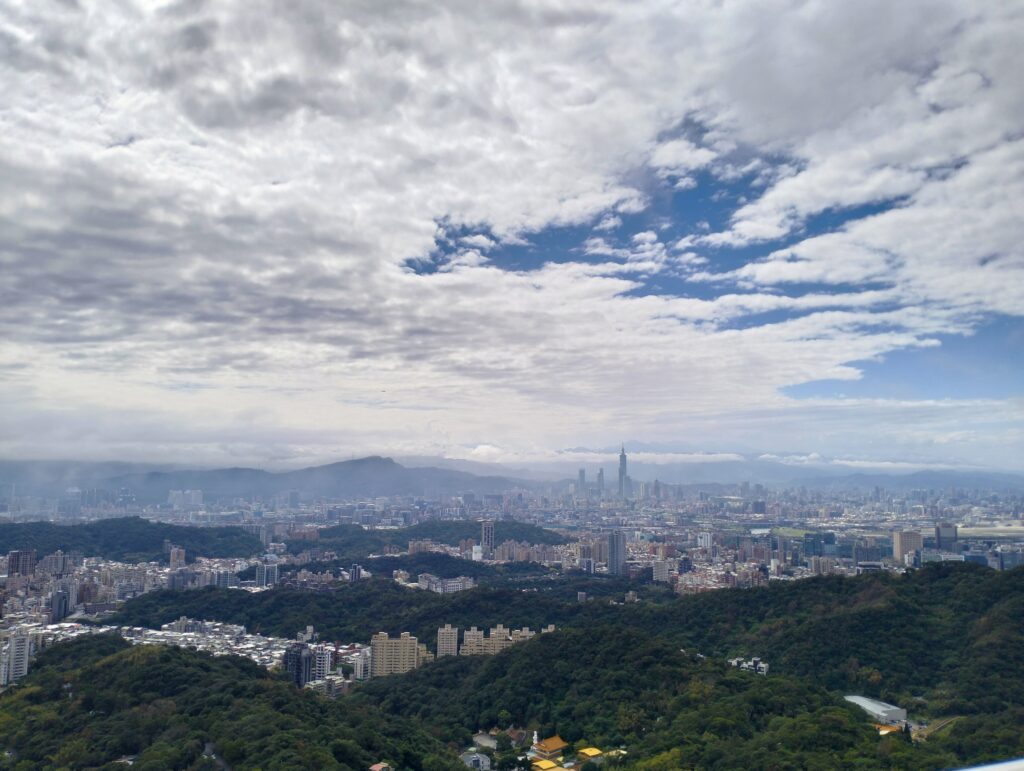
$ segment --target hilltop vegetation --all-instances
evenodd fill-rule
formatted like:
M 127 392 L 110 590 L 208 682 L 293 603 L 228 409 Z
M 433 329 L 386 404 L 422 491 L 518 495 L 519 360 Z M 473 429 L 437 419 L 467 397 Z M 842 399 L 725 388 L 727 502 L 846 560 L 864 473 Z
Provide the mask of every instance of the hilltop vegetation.
M 429 520 L 401 531 L 409 540 L 424 539 L 455 546 L 462 540 L 472 539 L 479 543 L 481 539 L 481 523 L 474 521 Z M 538 544 L 567 544 L 570 539 L 554 531 L 523 522 L 507 520 L 495 521 L 495 543 L 499 544 L 508 540 Z
M 470 538 L 479 544 L 481 537 L 481 523 L 474 521 L 454 521 L 430 520 L 409 527 L 395 530 L 368 530 L 358 525 L 345 524 L 319 529 L 317 541 L 305 541 L 297 538 L 289 541 L 289 550 L 296 552 L 314 545 L 336 551 L 340 558 L 349 556 L 360 558 L 370 554 L 380 554 L 388 546 L 395 546 L 404 550 L 412 540 L 430 540 L 456 547 L 460 542 Z M 569 539 L 551 530 L 525 523 L 514 521 L 497 521 L 495 525 L 495 544 L 510 540 L 535 544 L 566 544 Z
M 627 767 L 645 771 L 668 771 L 680 768 L 935 768 L 967 765 L 1024 754 L 1024 656 L 1024 568 L 1002 573 L 967 564 L 933 564 L 907 575 L 869 574 L 850 579 L 830 577 L 679 598 L 660 585 L 583 577 L 486 587 L 447 596 L 403 589 L 388 581 L 368 580 L 325 593 L 278 590 L 256 594 L 225 590 L 152 593 L 129 602 L 114 622 L 155 626 L 182 615 L 243 623 L 253 631 L 288 636 L 313 623 L 325 640 L 366 641 L 375 631 L 410 631 L 432 646 L 438 626 L 559 626 L 559 631 L 516 646 L 497 656 L 447 658 L 406 675 L 371 681 L 349 699 L 352 704 L 406 717 L 440 740 L 461 743 L 476 729 L 509 722 L 610 748 L 623 744 L 629 751 Z M 922 744 L 912 745 L 903 735 L 879 739 L 865 715 L 840 699 L 846 692 L 874 696 L 907 707 L 916 719 L 960 718 Z M 767 678 L 726 668 L 725 658 L 733 655 L 761 656 L 772 666 Z M 640 604 L 619 604 L 628 588 L 639 592 Z M 596 600 L 576 602 L 580 589 Z
M 325 596 L 285 589 L 253 595 L 227 590 L 149 593 L 128 603 L 118 617 L 121 622 L 157 626 L 183 613 L 254 625 L 290 636 L 309 622 L 340 640 L 364 639 L 378 629 L 414 632 L 430 643 L 438 626 L 447 623 L 482 626 L 500 623 L 540 627 L 551 623 L 582 628 L 619 623 L 670 640 L 672 644 L 721 657 L 746 654 L 770 659 L 773 670 L 815 678 L 829 688 L 852 690 L 891 701 L 909 702 L 927 693 L 929 709 L 937 714 L 957 714 L 971 709 L 992 712 L 1012 704 L 1023 704 L 1024 658 L 1024 569 L 1001 572 L 962 563 L 937 563 L 907 575 L 869 574 L 854 578 L 828 577 L 773 584 L 761 589 L 713 592 L 679 598 L 660 585 L 583 577 L 534 582 L 516 586 L 487 586 L 449 596 L 406 590 L 384 580 L 346 585 Z M 643 603 L 611 606 L 605 600 L 577 603 L 576 591 L 587 591 L 591 597 L 618 598 L 629 588 L 639 590 Z
M 0 698 L 0 769 L 76 769 L 104 767 L 120 758 L 136 756 L 132 769 L 217 769 L 219 764 L 203 755 L 207 742 L 233 768 L 240 770 L 261 768 L 290 769 L 329 768 L 362 771 L 380 760 L 417 771 L 453 771 L 461 767 L 452 753 L 410 721 L 385 714 L 366 702 L 332 701 L 299 690 L 247 660 L 236 657 L 215 657 L 190 650 L 155 646 L 131 647 L 120 638 L 105 635 L 68 642 L 41 654 L 29 676 Z
M 491 564 L 458 558 L 445 554 L 433 552 L 423 552 L 411 555 L 406 555 L 379 557 L 365 561 L 364 565 L 376 575 L 389 578 L 394 570 L 406 570 L 414 580 L 419 573 L 429 573 L 444 578 L 467 576 L 486 582 L 535 576 L 553 575 L 551 569 L 539 563 L 521 562 L 498 564 Z
M 558 731 L 564 738 L 630 748 L 631 767 L 640 769 L 806 767 L 937 768 L 980 763 L 1024 754 L 1024 689 L 1024 569 L 1004 573 L 948 562 L 902 577 L 881 575 L 808 581 L 757 591 L 723 591 L 681 600 L 615 607 L 600 603 L 568 607 L 563 630 L 491 658 L 444 660 L 404 677 L 372 681 L 360 695 L 390 711 L 419 718 L 447 738 L 464 739 L 466 731 L 507 720 L 540 726 L 541 733 Z M 925 743 L 911 746 L 902 736 L 879 740 L 866 726 L 866 716 L 837 699 L 844 693 L 870 694 L 903 705 L 918 719 L 957 715 L 960 719 Z M 772 666 L 771 678 L 724 669 L 724 657 L 739 654 L 763 656 Z M 698 666 L 691 656 L 698 651 L 709 657 Z
M 60 525 L 48 522 L 0 524 L 0 554 L 16 549 L 35 549 L 39 557 L 59 549 L 65 552 L 78 551 L 85 555 L 121 561 L 166 561 L 167 557 L 163 549 L 165 539 L 185 549 L 187 561 L 193 561 L 197 556 L 216 557 L 247 557 L 259 552 L 262 546 L 258 538 L 237 527 L 190 527 L 149 521 L 136 517 L 122 517 L 75 525 Z
M 212 588 L 181 592 L 163 591 L 151 592 L 128 602 L 110 623 L 157 627 L 184 614 L 191 617 L 220 620 L 247 626 L 250 630 L 276 636 L 292 637 L 308 624 L 314 624 L 324 639 L 343 641 L 366 641 L 377 631 L 395 632 L 410 631 L 433 647 L 438 627 L 446 623 L 463 626 L 489 627 L 498 624 L 539 627 L 543 623 L 574 623 L 585 607 L 568 603 L 569 594 L 575 600 L 576 582 L 561 585 L 558 591 L 526 592 L 511 588 L 484 588 L 447 595 L 399 587 L 393 581 L 372 580 L 343 585 L 331 592 L 313 592 L 283 589 L 257 593 Z M 611 582 L 620 599 L 625 582 Z M 579 582 L 581 586 L 593 586 L 595 582 Z
M 35 549 L 39 556 L 61 549 L 65 552 L 78 551 L 86 555 L 124 561 L 166 561 L 163 545 L 165 540 L 185 548 L 187 560 L 191 562 L 197 557 L 248 557 L 261 552 L 264 548 L 259 538 L 237 527 L 191 527 L 145 520 L 138 517 L 120 517 L 73 525 L 39 522 L 0 524 L 0 554 L 15 549 Z M 466 538 L 480 538 L 480 523 L 431 521 L 400 530 L 367 530 L 357 525 L 341 525 L 322 529 L 318 541 L 293 540 L 288 543 L 293 553 L 314 546 L 338 552 L 338 558 L 333 564 L 347 567 L 353 562 L 364 562 L 370 554 L 381 554 L 389 544 L 406 549 L 409 540 L 433 540 L 453 545 Z M 497 541 L 511 539 L 533 543 L 563 543 L 567 540 L 558 534 L 536 526 L 515 522 L 496 522 Z M 446 566 L 435 566 L 442 574 L 483 576 L 482 566 L 474 567 L 474 563 L 459 560 L 458 572 L 450 573 Z M 379 570 L 392 570 L 404 566 L 399 563 L 383 562 Z M 418 561 L 413 558 L 405 569 L 418 570 Z M 414 555 L 421 562 L 431 558 Z
M 414 717 L 444 738 L 466 743 L 476 727 L 515 722 L 545 736 L 557 732 L 569 743 L 585 742 L 606 749 L 627 746 L 626 768 L 651 771 L 674 771 L 685 768 L 936 768 L 956 763 L 956 755 L 937 745 L 915 748 L 901 735 L 880 739 L 859 710 L 810 680 L 790 677 L 763 677 L 731 669 L 722 661 L 702 660 L 663 639 L 623 626 L 605 625 L 544 635 L 492 657 L 452 657 L 404 676 L 372 680 L 352 697 L 353 701 L 376 705 L 389 712 Z
M 301 565 L 281 565 L 282 576 L 287 576 L 303 569 L 314 571 L 349 569 L 353 563 L 358 563 L 375 577 L 390 578 L 395 570 L 406 570 L 414 581 L 419 573 L 430 573 L 442 578 L 469 576 L 480 582 L 494 583 L 529 577 L 549 576 L 553 574 L 551 569 L 539 563 L 525 562 L 506 563 L 497 565 L 463 559 L 436 552 L 423 552 L 411 555 L 400 555 L 369 558 L 354 558 L 312 562 Z M 243 581 L 255 578 L 256 566 L 250 566 L 238 574 Z

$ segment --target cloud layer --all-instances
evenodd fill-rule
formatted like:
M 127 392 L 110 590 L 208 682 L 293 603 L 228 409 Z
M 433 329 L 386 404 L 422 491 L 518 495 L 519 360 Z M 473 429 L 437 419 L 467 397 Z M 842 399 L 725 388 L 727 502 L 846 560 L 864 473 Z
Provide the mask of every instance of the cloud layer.
M 0 24 L 0 455 L 122 457 L 254 462 L 365 451 L 466 453 L 479 446 L 502 447 L 509 456 L 630 439 L 674 443 L 680 451 L 822 453 L 857 459 L 1005 465 L 1024 448 L 1021 401 L 794 399 L 783 389 L 820 379 L 858 379 L 858 362 L 938 343 L 942 335 L 971 333 L 997 314 L 1020 315 L 1024 304 L 1024 181 L 1022 11 L 1019 3 L 921 2 L 684 4 L 575 2 L 417 3 L 246 2 L 6 3 Z M 686 211 L 654 215 L 677 192 L 731 190 L 724 226 L 683 227 Z M 534 267 L 511 266 L 503 256 L 558 228 L 589 233 Z

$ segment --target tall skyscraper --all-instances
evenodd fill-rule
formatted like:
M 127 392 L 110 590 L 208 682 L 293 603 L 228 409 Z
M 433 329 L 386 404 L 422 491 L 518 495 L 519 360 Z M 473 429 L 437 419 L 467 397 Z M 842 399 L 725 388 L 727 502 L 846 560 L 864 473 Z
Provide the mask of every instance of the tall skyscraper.
M 623 443 L 619 458 L 618 481 L 618 495 L 620 499 L 625 498 L 627 491 L 626 487 L 627 471 L 627 458 Z
M 599 498 L 603 498 L 604 490 L 604 472 L 603 468 L 600 468 L 597 475 L 597 494 Z
M 577 490 L 576 491 L 578 497 L 584 497 L 586 494 L 586 474 L 585 469 L 581 468 L 578 472 Z
M 488 559 L 493 559 L 495 538 L 494 531 L 494 522 L 491 520 L 483 520 L 482 525 L 481 544 L 484 557 Z
M 614 575 L 625 575 L 627 572 L 626 559 L 626 538 L 624 533 L 619 530 L 609 532 L 608 541 L 608 572 Z
M 458 636 L 459 632 L 458 628 L 453 628 L 450 624 L 446 624 L 443 628 L 438 628 L 437 651 L 437 657 L 448 656 L 453 656 L 458 654 Z

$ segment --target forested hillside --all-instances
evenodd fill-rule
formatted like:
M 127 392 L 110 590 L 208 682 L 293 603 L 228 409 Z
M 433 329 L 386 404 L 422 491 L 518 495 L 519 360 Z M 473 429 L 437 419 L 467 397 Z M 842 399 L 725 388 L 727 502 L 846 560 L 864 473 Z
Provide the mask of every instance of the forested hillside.
M 673 644 L 721 657 L 745 654 L 770 659 L 774 671 L 810 676 L 834 689 L 852 689 L 890 700 L 913 700 L 927 692 L 930 709 L 943 712 L 963 711 L 965 697 L 994 711 L 1001 704 L 1020 703 L 1024 676 L 1024 569 L 1002 572 L 962 563 L 938 563 L 906 575 L 870 574 L 854 578 L 828 577 L 773 584 L 761 589 L 712 592 L 678 599 L 662 586 L 617 580 L 577 578 L 523 585 L 531 588 L 485 587 L 448 596 L 402 589 L 387 581 L 372 581 L 343 586 L 330 595 L 281 590 L 253 595 L 229 590 L 150 593 L 129 602 L 118 616 L 119 622 L 157 626 L 181 615 L 221 619 L 291 636 L 309 622 L 340 641 L 366 639 L 374 630 L 411 631 L 432 644 L 437 627 L 444 624 L 488 626 L 498 623 L 537 628 L 549 624 L 584 628 L 604 624 L 622 624 L 670 640 Z M 633 587 L 644 601 L 633 605 L 608 604 Z M 591 601 L 576 602 L 576 592 L 588 591 Z
M 479 544 L 481 537 L 481 523 L 472 521 L 453 521 L 431 520 L 409 527 L 396 530 L 367 530 L 358 525 L 345 524 L 321 529 L 315 542 L 296 539 L 288 541 L 290 551 L 295 552 L 314 546 L 335 551 L 341 562 L 364 559 L 370 554 L 381 554 L 388 545 L 405 550 L 411 540 L 430 540 L 454 546 L 467 539 L 472 539 Z M 497 521 L 495 525 L 495 542 L 500 543 L 507 540 L 537 544 L 558 544 L 567 543 L 569 539 L 553 531 L 529 524 L 515 521 Z
M 399 587 L 393 581 L 373 580 L 344 585 L 332 592 L 314 592 L 282 589 L 254 594 L 232 590 L 210 588 L 183 592 L 159 591 L 149 593 L 127 603 L 110 623 L 157 627 L 182 615 L 245 624 L 250 630 L 272 635 L 291 637 L 308 624 L 313 624 L 324 639 L 366 642 L 373 633 L 411 631 L 433 647 L 437 629 L 445 623 L 462 626 L 490 627 L 499 624 L 537 627 L 549 623 L 572 623 L 590 618 L 589 609 L 601 615 L 605 607 L 575 605 L 575 586 L 597 587 L 597 582 L 573 582 L 543 591 L 523 591 L 512 588 L 486 588 L 445 595 Z M 628 582 L 608 582 L 620 599 Z M 570 593 L 574 603 L 567 602 Z
M 422 539 L 431 540 L 450 545 L 458 545 L 461 540 L 473 539 L 479 544 L 481 539 L 481 523 L 472 521 L 427 520 L 400 532 L 408 539 Z M 538 544 L 566 544 L 569 539 L 551 530 L 518 521 L 506 520 L 495 521 L 495 543 L 499 544 L 508 540 Z
M 133 769 L 160 771 L 167 769 L 215 769 L 222 766 L 203 751 L 209 751 L 238 771 L 249 769 L 296 769 L 329 768 L 361 771 L 384 759 L 399 768 L 421 771 L 453 771 L 461 767 L 453 753 L 408 720 L 384 714 L 367 702 L 331 701 L 297 689 L 247 660 L 236 657 L 217 658 L 190 650 L 151 646 L 132 648 L 118 637 L 103 635 L 62 644 L 41 654 L 28 677 L 0 697 L 0 769 L 78 769 L 99 767 L 125 757 L 134 758 Z
M 65 552 L 78 551 L 85 555 L 125 561 L 167 561 L 163 546 L 166 539 L 186 550 L 186 560 L 193 561 L 197 556 L 216 557 L 247 557 L 259 552 L 262 546 L 258 538 L 237 527 L 191 527 L 149 521 L 136 517 L 123 517 L 76 525 L 62 525 L 46 522 L 0 524 L 0 554 L 15 549 L 35 549 L 39 556 L 61 549 Z
M 364 581 L 324 593 L 278 590 L 256 594 L 225 590 L 152 593 L 129 602 L 113 622 L 156 626 L 182 615 L 243 623 L 253 631 L 288 636 L 312 623 L 326 640 L 365 641 L 376 631 L 411 631 L 433 647 L 438 626 L 556 626 L 560 629 L 492 657 L 444 659 L 406 675 L 372 681 L 350 700 L 414 719 L 441 740 L 461 742 L 474 730 L 506 721 L 608 746 L 626 746 L 630 768 L 645 769 L 770 767 L 772 757 L 778 768 L 942 768 L 1024 755 L 1024 655 L 1024 570 L 999 572 L 968 564 L 944 562 L 905 575 L 871 574 L 849 579 L 829 577 L 678 598 L 661 585 L 580 577 L 483 588 L 446 596 L 400 588 L 390 581 Z M 958 719 L 919 746 L 900 737 L 878 738 L 864 715 L 840 699 L 847 692 L 873 696 L 904 706 L 915 720 Z M 772 671 L 765 678 L 726 668 L 725 658 L 738 655 L 767 659 Z M 639 593 L 640 603 L 622 604 L 623 593 L 631 588 Z M 578 603 L 576 592 L 587 591 L 589 600 Z
M 263 548 L 259 538 L 237 527 L 191 527 L 145 520 L 138 517 L 121 517 L 74 525 L 62 525 L 49 522 L 10 523 L 0 524 L 0 554 L 15 549 L 35 549 L 40 556 L 60 549 L 66 552 L 79 551 L 86 555 L 126 561 L 158 561 L 167 557 L 163 550 L 165 539 L 185 548 L 188 562 L 198 556 L 217 557 L 247 557 L 261 552 Z M 364 560 L 371 554 L 381 554 L 389 544 L 405 550 L 410 540 L 433 540 L 454 545 L 467 538 L 480 539 L 480 524 L 475 522 L 452 522 L 430 521 L 399 530 L 367 530 L 357 525 L 340 525 L 320 530 L 318 541 L 289 540 L 289 548 L 295 552 L 314 546 L 337 552 L 338 558 L 334 564 L 347 566 Z M 552 531 L 519 522 L 500 522 L 496 524 L 496 542 L 509 539 L 534 543 L 564 543 L 567 539 Z M 475 567 L 465 560 L 453 575 L 473 575 Z M 381 569 L 391 570 L 402 566 L 389 567 L 383 562 Z
M 546 736 L 556 732 L 573 745 L 580 741 L 606 749 L 627 748 L 626 768 L 671 771 L 688 768 L 776 769 L 827 768 L 943 768 L 960 762 L 955 752 L 939 742 L 915 748 L 902 734 L 880 739 L 861 712 L 810 679 L 781 676 L 764 677 L 731 669 L 721 660 L 702 660 L 665 640 L 625 626 L 601 626 L 543 635 L 494 657 L 452 657 L 406 675 L 373 680 L 351 698 L 399 714 L 415 717 L 444 738 L 466 743 L 476 727 L 516 723 Z

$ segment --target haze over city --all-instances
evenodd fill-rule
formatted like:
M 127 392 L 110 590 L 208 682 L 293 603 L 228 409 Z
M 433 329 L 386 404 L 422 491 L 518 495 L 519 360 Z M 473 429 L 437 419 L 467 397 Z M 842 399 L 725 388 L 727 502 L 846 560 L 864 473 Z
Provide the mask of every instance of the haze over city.
M 518 468 L 613 463 L 622 441 L 640 462 L 677 465 L 745 461 L 852 470 L 975 469 L 1024 471 L 1024 285 L 1022 23 L 1019 3 L 926 2 L 625 4 L 589 2 L 422 4 L 220 3 L 7 3 L 0 12 L 0 170 L 0 456 L 9 459 L 129 460 L 182 465 L 289 468 L 373 454 L 480 461 Z

